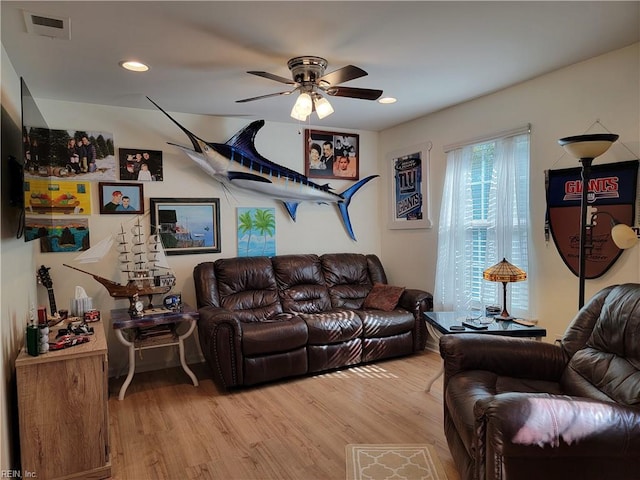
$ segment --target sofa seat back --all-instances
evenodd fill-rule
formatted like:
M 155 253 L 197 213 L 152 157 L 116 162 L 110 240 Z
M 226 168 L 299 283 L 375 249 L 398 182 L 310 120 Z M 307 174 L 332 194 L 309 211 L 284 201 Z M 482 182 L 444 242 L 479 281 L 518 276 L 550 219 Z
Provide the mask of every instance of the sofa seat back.
M 233 311 L 236 316 L 240 321 L 249 322 L 261 321 L 274 318 L 283 312 L 279 297 L 274 273 L 270 259 L 266 257 L 243 257 L 231 259 L 219 259 L 214 264 L 219 300 L 219 306 Z
M 331 303 L 328 289 L 325 283 L 320 258 L 316 255 L 288 255 L 276 256 L 271 259 L 280 296 L 281 305 L 284 311 L 290 313 L 318 313 L 327 311 L 331 309 Z
M 592 312 L 593 327 L 585 345 L 572 356 L 562 378 L 563 388 L 568 394 L 592 398 L 631 406 L 640 407 L 640 327 L 640 284 L 623 284 L 608 290 L 599 305 L 601 310 Z
M 331 304 L 333 308 L 361 309 L 365 300 L 373 285 L 374 281 L 369 270 L 369 263 L 366 255 L 358 254 L 340 253 L 338 254 L 325 254 L 321 258 L 325 281 L 328 288 Z

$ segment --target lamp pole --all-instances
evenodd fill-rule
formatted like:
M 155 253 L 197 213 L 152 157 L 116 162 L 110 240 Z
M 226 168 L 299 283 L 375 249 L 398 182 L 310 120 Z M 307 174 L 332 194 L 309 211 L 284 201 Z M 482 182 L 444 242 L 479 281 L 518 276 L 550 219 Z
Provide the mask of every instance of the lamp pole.
M 619 138 L 617 134 L 612 134 L 595 134 L 581 135 L 562 138 L 558 140 L 559 144 L 569 153 L 579 160 L 582 164 L 582 187 L 580 232 L 579 257 L 579 310 L 584 306 L 584 296 L 586 273 L 586 251 L 585 253 L 587 224 L 586 224 L 589 183 L 591 169 L 591 165 L 593 160 L 607 151 L 613 142 Z
M 587 214 L 589 182 L 593 158 L 581 158 L 580 161 L 582 164 L 582 186 L 581 209 L 580 231 L 579 254 L 579 303 L 578 308 L 580 309 L 584 306 L 586 273 L 586 247 L 587 219 Z

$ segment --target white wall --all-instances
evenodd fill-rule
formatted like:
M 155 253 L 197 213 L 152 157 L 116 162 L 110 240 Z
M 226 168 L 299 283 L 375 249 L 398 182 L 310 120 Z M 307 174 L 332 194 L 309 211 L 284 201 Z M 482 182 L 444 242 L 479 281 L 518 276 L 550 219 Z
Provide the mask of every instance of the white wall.
M 297 212 L 297 219 L 294 223 L 280 204 L 269 198 L 237 191 L 225 193 L 219 184 L 205 174 L 182 152 L 165 142 L 171 142 L 190 146 L 190 142 L 184 133 L 158 110 L 129 109 L 38 99 L 37 92 L 32 92 L 45 119 L 51 129 L 81 129 L 113 133 L 116 148 L 162 149 L 164 182 L 144 182 L 145 209 L 149 208 L 148 197 L 217 197 L 221 203 L 221 253 L 171 256 L 167 259 L 177 275 L 177 286 L 174 290 L 182 293 L 184 300 L 194 305 L 195 300 L 192 270 L 197 263 L 236 256 L 236 207 L 276 207 L 276 248 L 278 254 L 342 252 L 380 253 L 380 222 L 376 209 L 381 183 L 378 178 L 366 185 L 354 196 L 349 210 L 357 242 L 352 241 L 347 235 L 336 207 L 331 205 L 301 204 Z M 105 288 L 89 276 L 72 270 L 61 264 L 72 262 L 75 253 L 40 253 L 38 242 L 32 242 L 37 265 L 49 266 L 58 307 L 68 304 L 76 285 L 82 285 L 106 319 L 110 309 L 129 306 L 125 299 L 115 300 L 109 297 Z M 303 155 L 304 132 L 295 125 L 268 122 L 256 136 L 256 148 L 266 158 L 300 172 L 304 172 Z M 251 120 L 180 114 L 172 114 L 177 120 L 203 139 L 223 143 Z M 98 214 L 98 192 L 96 188 L 92 193 L 92 208 L 96 210 L 89 218 L 91 243 L 96 242 L 119 228 L 121 220 L 135 217 Z M 358 131 L 360 138 L 360 178 L 377 173 L 377 132 Z M 168 348 L 144 352 L 143 360 L 138 360 L 139 370 L 176 364 L 175 352 Z M 110 374 L 122 374 L 126 368 L 126 355 L 107 323 L 108 329 Z M 119 281 L 113 262 L 102 271 L 86 268 L 96 274 Z M 198 361 L 201 357 L 194 338 L 187 345 L 188 361 Z M 339 192 L 354 182 L 330 180 L 331 185 Z M 46 289 L 39 288 L 39 303 L 47 305 Z M 161 106 L 163 99 L 153 99 Z M 319 184 L 328 180 L 318 179 Z
M 389 275 L 401 283 L 433 291 L 435 279 L 439 214 L 446 160 L 443 146 L 522 126 L 532 124 L 530 200 L 532 224 L 530 262 L 528 269 L 528 280 L 531 292 L 531 314 L 548 332 L 547 340 L 552 341 L 563 332 L 577 311 L 578 281 L 562 261 L 552 240 L 547 244 L 544 237 L 545 199 L 544 170 L 579 166 L 578 161 L 565 154 L 556 139 L 571 135 L 606 132 L 599 125 L 587 130 L 596 120 L 621 137 L 608 153 L 597 159 L 595 163 L 607 163 L 638 158 L 640 150 L 640 45 L 635 45 L 562 69 L 490 95 L 444 110 L 382 132 L 380 136 L 379 153 L 380 170 L 385 175 L 384 186 L 389 185 L 386 153 L 425 141 L 432 141 L 430 181 L 434 228 L 422 230 L 389 230 L 382 228 L 382 257 Z M 639 281 L 640 245 L 623 253 L 616 264 L 603 276 L 586 282 L 586 299 L 609 284 Z M 389 188 L 380 199 L 380 208 L 388 208 Z
M 16 405 L 14 400 L 15 382 L 15 359 L 24 342 L 24 334 L 27 323 L 29 304 L 36 301 L 35 268 L 31 247 L 21 238 L 16 239 L 16 209 L 8 207 L 4 191 L 1 204 L 0 249 L 1 264 L 0 293 L 0 370 L 2 377 L 0 384 L 0 471 L 10 470 L 17 467 L 11 463 L 17 453 L 13 447 L 17 444 L 17 435 L 11 435 L 17 427 Z M 2 116 L 2 163 L 6 163 L 8 154 L 19 156 L 21 151 L 20 116 L 20 81 L 2 46 L 0 90 L 1 94 Z M 3 190 L 8 179 L 3 178 Z

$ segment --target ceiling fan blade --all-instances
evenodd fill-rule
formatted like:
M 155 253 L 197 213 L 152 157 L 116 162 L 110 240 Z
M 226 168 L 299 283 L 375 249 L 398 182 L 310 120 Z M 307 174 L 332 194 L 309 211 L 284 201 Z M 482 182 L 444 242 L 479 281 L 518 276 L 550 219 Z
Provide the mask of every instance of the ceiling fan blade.
M 251 74 L 272 80 L 282 83 L 283 83 L 291 85 L 295 85 L 295 82 L 291 79 L 290 79 L 266 72 L 262 71 L 248 71 L 247 73 Z
M 382 95 L 383 91 L 375 89 L 354 88 L 348 87 L 341 87 L 331 87 L 325 90 L 328 95 L 342 97 L 348 97 L 360 99 L 371 100 L 376 100 Z
M 290 95 L 292 93 L 297 90 L 293 89 L 295 90 L 275 93 L 252 97 L 239 100 L 236 100 L 236 103 L 244 103 L 252 101 L 259 100 L 276 96 L 286 95 Z
M 346 66 L 324 75 L 317 81 L 321 82 L 325 82 L 331 85 L 335 85 L 366 76 L 369 74 L 360 68 L 353 65 L 348 65 Z

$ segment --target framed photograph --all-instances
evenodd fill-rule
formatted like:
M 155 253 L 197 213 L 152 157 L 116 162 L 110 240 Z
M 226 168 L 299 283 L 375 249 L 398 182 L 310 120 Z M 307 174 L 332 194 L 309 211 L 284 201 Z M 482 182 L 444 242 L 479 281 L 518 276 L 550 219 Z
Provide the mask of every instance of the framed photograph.
M 143 185 L 138 183 L 121 183 L 99 182 L 99 192 L 100 214 L 142 214 L 144 211 L 144 206 Z
M 211 253 L 221 253 L 220 232 L 220 203 L 218 198 L 150 198 L 151 233 L 159 233 L 166 255 L 175 255 Z
M 146 149 L 137 149 L 119 148 L 119 170 L 120 180 L 127 181 L 163 181 L 163 166 L 162 151 Z
M 313 178 L 324 178 L 354 180 L 359 180 L 359 135 L 351 133 L 318 131 L 318 130 L 305 129 L 305 176 Z
M 65 130 L 26 126 L 23 129 L 24 174 L 26 179 L 36 179 L 44 177 L 73 179 L 80 181 L 116 181 L 115 155 L 113 134 L 106 132 L 82 130 Z
M 416 146 L 396 151 L 388 154 L 388 158 L 390 166 L 390 178 L 392 183 L 390 203 L 390 217 L 388 225 L 389 229 L 405 229 L 428 228 L 432 227 L 429 194 L 429 162 L 430 152 L 432 145 L 430 141 Z

